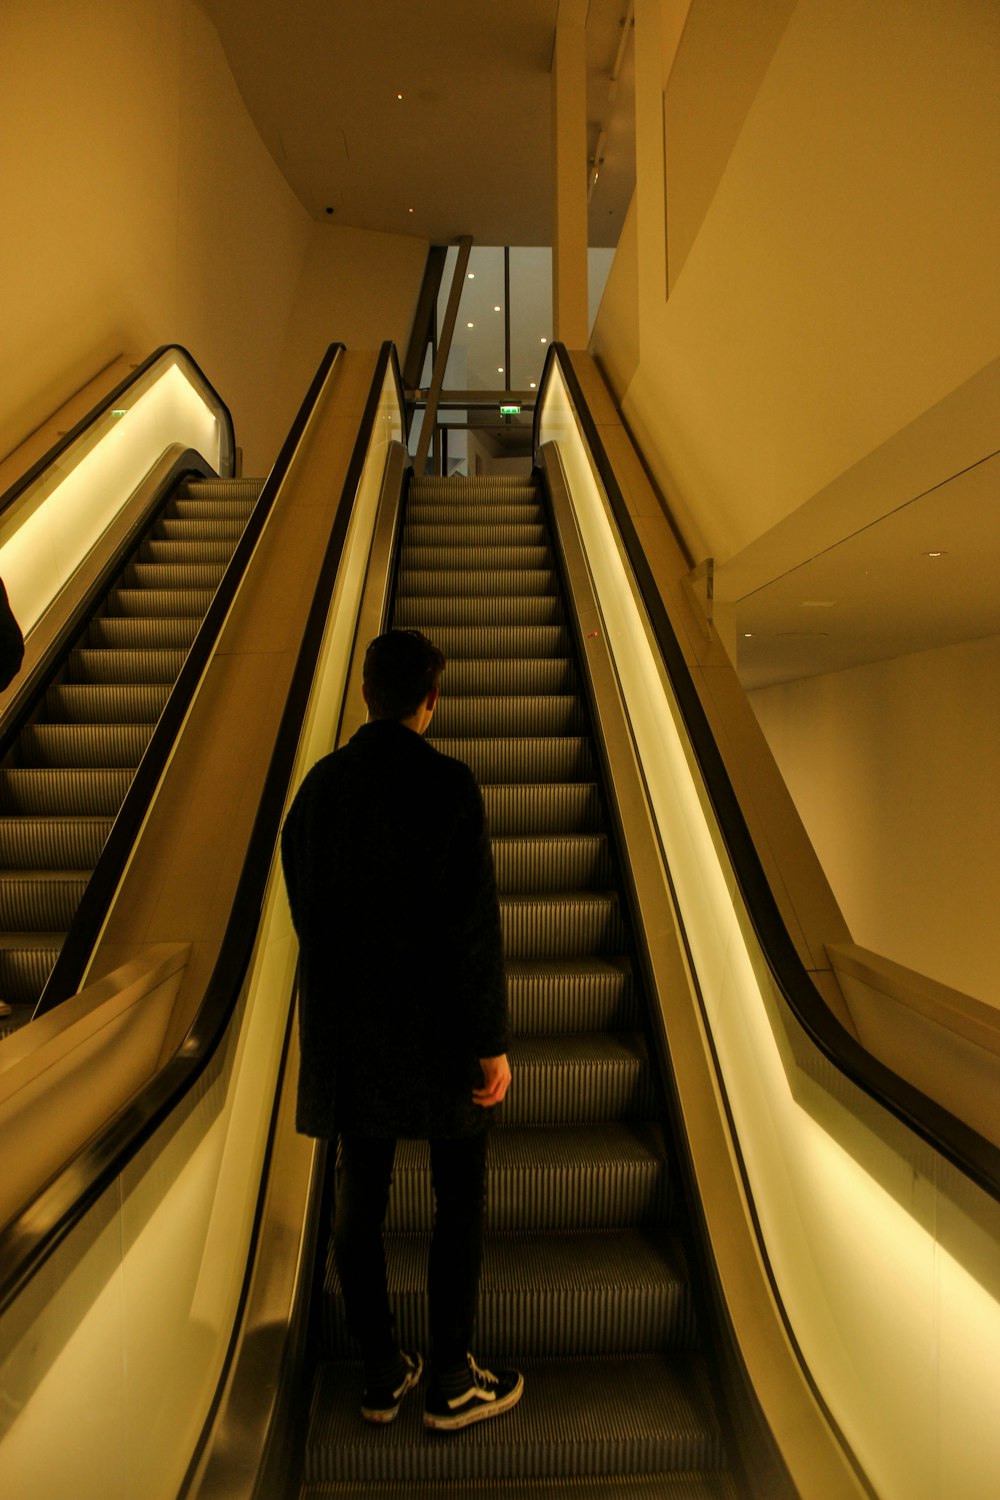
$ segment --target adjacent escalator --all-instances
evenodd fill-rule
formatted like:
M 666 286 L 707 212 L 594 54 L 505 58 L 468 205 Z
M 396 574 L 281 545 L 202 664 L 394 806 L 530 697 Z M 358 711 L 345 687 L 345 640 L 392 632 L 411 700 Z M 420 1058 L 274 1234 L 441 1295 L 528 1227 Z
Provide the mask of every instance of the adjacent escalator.
M 78 634 L 23 725 L 0 750 L 0 993 L 12 1012 L 0 1025 L 0 1036 L 20 1027 L 31 1017 L 152 733 L 261 492 L 261 480 L 188 478 L 161 505 L 85 627 Z
M 539 1493 L 550 1480 L 568 1493 L 684 1496 L 686 1500 L 727 1500 L 738 1492 L 696 1313 L 681 1198 L 646 1040 L 645 1009 L 592 740 L 539 489 L 532 480 L 423 480 L 409 487 L 392 623 L 424 629 L 450 658 L 429 740 L 472 766 L 484 790 L 500 887 L 512 1013 L 514 1082 L 491 1137 L 486 1245 L 476 1340 L 477 1359 L 517 1362 L 526 1372 L 525 1398 L 509 1416 L 443 1437 L 422 1428 L 420 1395 L 409 1398 L 392 1428 L 372 1428 L 359 1417 L 359 1382 L 329 1249 L 301 1500 L 341 1494 L 398 1495 Z M 424 1284 L 432 1205 L 426 1146 L 400 1142 L 386 1234 L 390 1285 L 403 1346 L 428 1348 Z

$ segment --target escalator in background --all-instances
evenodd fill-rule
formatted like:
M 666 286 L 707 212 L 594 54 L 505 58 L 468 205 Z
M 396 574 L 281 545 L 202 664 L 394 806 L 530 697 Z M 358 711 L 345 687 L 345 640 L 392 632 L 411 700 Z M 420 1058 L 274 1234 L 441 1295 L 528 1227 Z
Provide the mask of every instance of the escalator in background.
M 370 1426 L 359 1415 L 360 1368 L 354 1365 L 329 1247 L 322 1303 L 322 1357 L 316 1370 L 301 1500 L 344 1494 L 509 1494 L 519 1481 L 558 1481 L 560 1493 L 682 1495 L 688 1500 L 727 1500 L 737 1494 L 696 1309 L 681 1191 L 664 1138 L 665 1117 L 646 1042 L 648 1019 L 593 743 L 538 482 L 503 479 L 413 480 L 409 489 L 392 620 L 395 627 L 420 627 L 449 659 L 428 740 L 471 765 L 484 791 L 498 875 L 514 1032 L 513 1085 L 492 1133 L 488 1172 L 487 1231 L 476 1337 L 477 1358 L 523 1367 L 526 1395 L 513 1413 L 446 1437 L 424 1431 L 419 1391 L 389 1429 Z M 399 1142 L 387 1228 L 388 1275 L 401 1342 L 427 1351 L 428 1332 L 424 1288 L 432 1204 L 426 1146 Z
M 200 478 L 183 479 L 156 512 L 87 623 L 70 644 L 31 712 L 0 748 L 0 993 L 13 1013 L 0 1023 L 0 1038 L 30 1020 L 150 738 L 260 494 L 263 480 Z

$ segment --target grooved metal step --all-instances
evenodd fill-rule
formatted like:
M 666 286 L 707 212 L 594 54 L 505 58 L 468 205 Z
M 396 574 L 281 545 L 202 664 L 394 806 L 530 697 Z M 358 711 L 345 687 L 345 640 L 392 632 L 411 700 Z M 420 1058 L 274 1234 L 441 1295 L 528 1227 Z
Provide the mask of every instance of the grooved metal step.
M 18 740 L 22 759 L 28 765 L 55 767 L 137 767 L 153 730 L 153 724 L 42 724 L 27 725 Z
M 697 1354 L 679 1353 L 524 1361 L 525 1397 L 502 1421 L 480 1422 L 445 1439 L 422 1428 L 420 1395 L 410 1395 L 391 1426 L 378 1428 L 361 1420 L 357 1408 L 357 1377 L 342 1365 L 326 1361 L 319 1369 L 306 1447 L 305 1482 L 339 1479 L 369 1482 L 396 1479 L 461 1482 L 473 1495 L 480 1480 L 539 1478 L 558 1480 L 567 1474 L 618 1475 L 668 1469 L 695 1472 L 720 1468 L 724 1461 L 721 1436 L 710 1399 L 704 1370 Z
M 216 590 L 224 572 L 224 564 L 180 563 L 152 563 L 137 562 L 128 564 L 123 573 L 124 587 L 153 591 L 178 590 Z
M 232 555 L 233 547 L 226 539 L 215 539 L 188 537 L 154 537 L 145 541 L 140 548 L 138 556 L 143 563 L 160 564 L 177 566 L 200 565 L 225 565 Z
M 68 928 L 91 875 L 88 870 L 28 870 L 0 871 L 0 928 L 6 931 L 41 932 Z
M 492 503 L 467 502 L 459 505 L 453 503 L 415 500 L 411 498 L 406 511 L 407 527 L 454 525 L 503 527 L 527 525 L 536 526 L 543 523 L 542 507 L 535 499 L 518 502 L 497 501 Z
M 65 937 L 65 932 L 39 932 L 11 931 L 0 933 L 0 995 L 17 1010 L 17 1014 L 0 1023 L 0 1034 L 7 1034 L 29 1021 L 32 1010 L 54 964 Z
M 442 752 L 464 761 L 470 766 L 480 783 L 518 783 L 565 782 L 575 780 L 592 781 L 594 774 L 594 763 L 589 740 L 583 736 L 512 739 L 443 738 L 428 733 L 427 740 Z
M 662 1224 L 670 1220 L 673 1201 L 660 1127 L 648 1121 L 590 1123 L 577 1126 L 500 1126 L 492 1133 L 487 1175 L 487 1219 L 491 1232 L 518 1230 L 546 1231 Z M 400 1140 L 396 1151 L 393 1186 L 386 1223 L 389 1229 L 429 1230 L 433 1219 L 427 1143 Z
M 111 590 L 107 599 L 107 611 L 109 615 L 133 616 L 161 616 L 173 619 L 177 617 L 196 617 L 199 622 L 207 612 L 215 591 L 213 587 L 185 587 L 164 587 L 116 587 Z
M 565 657 L 571 648 L 570 637 L 564 626 L 561 603 L 557 599 L 527 596 L 506 600 L 494 600 L 490 611 L 483 606 L 476 610 L 477 600 L 455 596 L 449 600 L 429 599 L 400 600 L 394 615 L 395 622 L 400 628 L 417 627 L 432 638 L 451 662 L 464 658 L 509 660 L 515 658 Z M 468 623 L 477 617 L 480 624 Z
M 0 817 L 0 870 L 30 870 L 91 869 L 95 865 L 112 826 L 113 818 L 93 816 L 65 817 L 61 816 L 23 817 Z
M 507 962 L 508 999 L 512 1026 L 517 1036 L 548 1033 L 631 1030 L 639 1027 L 641 1014 L 630 963 L 621 957 L 603 959 L 589 955 L 583 958 L 538 960 L 512 959 Z
M 67 663 L 67 681 L 75 683 L 137 684 L 142 683 L 173 683 L 181 669 L 187 653 L 182 649 L 131 649 L 86 647 L 72 652 Z
M 592 1355 L 693 1348 L 697 1325 L 687 1267 L 677 1232 L 661 1228 L 570 1232 L 551 1234 L 510 1233 L 488 1237 L 484 1247 L 476 1339 L 492 1358 L 516 1359 L 574 1355 Z M 386 1236 L 387 1282 L 402 1347 L 427 1349 L 430 1343 L 425 1295 L 427 1243 L 423 1235 L 401 1232 Z M 350 1359 L 356 1352 L 347 1331 L 332 1250 L 327 1253 L 323 1297 L 323 1352 L 327 1358 Z
M 551 570 L 551 559 L 548 547 L 544 545 L 470 546 L 457 545 L 457 539 L 448 545 L 416 546 L 407 541 L 401 546 L 400 567 L 403 573 L 469 572 L 476 574 L 498 574 L 542 571 L 549 577 Z M 520 588 L 519 592 L 536 592 Z
M 475 1500 L 743 1500 L 729 1471 L 720 1470 L 715 1472 L 666 1472 L 599 1477 L 571 1475 L 559 1479 L 479 1480 L 475 1489 Z M 448 1482 L 386 1481 L 362 1482 L 307 1483 L 300 1489 L 300 1500 L 395 1500 L 456 1500 L 456 1487 Z
M 166 540 L 191 541 L 212 541 L 227 540 L 230 544 L 230 554 L 245 527 L 247 515 L 242 506 L 231 513 L 210 517 L 202 516 L 200 509 L 197 515 L 166 516 L 157 523 L 155 535 Z
M 569 656 L 561 657 L 554 656 L 542 658 L 460 659 L 450 661 L 447 670 L 447 691 L 442 693 L 442 703 L 458 696 L 519 696 L 576 693 L 577 679 L 574 664 Z
M 656 1104 L 644 1041 L 638 1034 L 589 1033 L 516 1038 L 509 1052 L 514 1079 L 503 1107 L 506 1124 L 569 1124 L 613 1120 L 641 1120 L 653 1114 Z
M 138 649 L 154 651 L 180 649 L 185 656 L 196 636 L 201 617 L 195 614 L 174 617 L 164 616 L 102 615 L 92 621 L 87 634 L 88 647 L 129 650 Z
M 495 836 L 553 834 L 558 833 L 573 834 L 598 831 L 604 826 L 603 808 L 597 784 L 593 782 L 560 783 L 488 785 L 482 789 L 490 830 Z
M 610 891 L 501 896 L 501 914 L 506 955 L 511 958 L 549 958 L 590 954 L 618 954 L 624 949 L 626 938 L 617 892 Z
M 524 571 L 512 569 L 498 569 L 491 571 L 484 567 L 477 569 L 401 567 L 397 586 L 401 596 L 446 596 L 451 593 L 479 598 L 490 595 L 501 598 L 554 594 L 556 587 L 555 575 L 551 568 L 539 567 Z
M 492 846 L 499 890 L 503 894 L 529 892 L 533 894 L 607 888 L 613 879 L 613 864 L 606 834 L 493 837 Z
M 470 549 L 519 548 L 530 547 L 548 559 L 546 528 L 541 521 L 515 520 L 505 522 L 496 520 L 473 521 L 464 514 L 460 517 L 452 516 L 437 520 L 418 520 L 411 515 L 406 524 L 407 545 L 418 550 L 425 548 Z M 519 556 L 513 565 L 530 565 Z
M 133 768 L 36 767 L 32 768 L 0 768 L 0 812 L 39 816 L 52 815 L 75 817 L 81 815 L 114 816 L 124 799 L 133 774 Z
M 433 722 L 436 736 L 459 739 L 471 736 L 525 738 L 543 736 L 564 736 L 584 733 L 587 727 L 586 716 L 579 698 L 570 694 L 542 696 L 499 697 L 447 696 L 442 692 Z
M 107 725 L 130 723 L 154 724 L 159 717 L 170 693 L 170 683 L 59 683 L 50 688 L 45 696 L 45 707 L 51 723 L 96 724 Z

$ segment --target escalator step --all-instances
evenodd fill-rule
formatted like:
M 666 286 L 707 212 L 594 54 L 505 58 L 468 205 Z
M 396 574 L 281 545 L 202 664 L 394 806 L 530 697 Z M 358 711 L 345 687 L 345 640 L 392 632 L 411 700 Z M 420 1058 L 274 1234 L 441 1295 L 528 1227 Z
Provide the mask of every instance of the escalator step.
M 95 725 L 123 725 L 131 723 L 152 724 L 158 719 L 169 697 L 171 684 L 166 682 L 143 683 L 139 682 L 113 683 L 59 683 L 48 689 L 44 702 L 50 722 Z
M 207 612 L 215 592 L 213 588 L 159 588 L 117 587 L 108 592 L 107 615 L 163 617 L 197 617 L 199 622 Z
M 407 544 L 416 547 L 473 548 L 524 547 L 543 548 L 547 551 L 547 532 L 541 520 L 521 520 L 505 521 L 494 519 L 474 521 L 463 513 L 460 517 L 452 516 L 436 521 L 417 521 L 410 515 L 406 526 Z
M 510 1052 L 514 1081 L 507 1097 L 504 1118 L 507 1125 L 564 1125 L 614 1120 L 639 1120 L 650 1117 L 656 1105 L 645 1044 L 640 1034 L 584 1033 L 559 1036 L 537 1036 L 514 1039 Z
M 179 541 L 183 542 L 204 541 L 213 542 L 228 541 L 231 552 L 245 528 L 245 516 L 241 513 L 230 516 L 210 517 L 165 515 L 154 526 L 154 536 L 165 541 Z
M 152 536 L 142 543 L 138 553 L 138 560 L 144 563 L 182 566 L 204 564 L 227 564 L 232 556 L 234 547 L 227 539 L 211 539 L 190 537 L 166 538 Z
M 227 495 L 188 497 L 182 494 L 175 497 L 168 505 L 163 514 L 163 520 L 218 522 L 229 524 L 238 523 L 241 532 L 254 507 L 255 500 L 233 498 Z
M 600 958 L 589 956 L 581 959 L 545 960 L 510 960 L 507 965 L 508 994 L 511 1022 L 516 1036 L 564 1032 L 572 1029 L 577 1033 L 592 1031 L 634 1029 L 640 1024 L 640 1009 L 629 962 L 623 958 Z
M 735 1481 L 727 1470 L 714 1472 L 650 1473 L 634 1475 L 594 1477 L 565 1476 L 556 1481 L 545 1479 L 476 1481 L 475 1500 L 741 1500 L 745 1493 L 737 1490 Z M 456 1500 L 459 1493 L 453 1484 L 446 1482 L 418 1482 L 407 1480 L 402 1483 L 387 1481 L 341 1483 L 305 1483 L 299 1491 L 299 1500 Z
M 526 783 L 584 781 L 593 781 L 594 765 L 589 740 L 583 736 L 511 740 L 503 739 L 454 739 L 428 735 L 428 742 L 444 753 L 464 761 L 470 766 L 481 785 L 489 783 Z
M 456 739 L 475 737 L 526 737 L 582 735 L 588 727 L 581 700 L 574 694 L 509 697 L 450 696 L 442 693 L 434 718 L 435 736 Z
M 90 877 L 90 870 L 35 871 L 0 871 L 0 929 L 9 932 L 49 932 L 68 929 Z
M 123 801 L 134 773 L 134 768 L 35 768 L 0 768 L 0 813 L 33 816 L 92 816 L 114 817 Z
M 400 568 L 403 573 L 426 572 L 433 574 L 440 572 L 504 573 L 526 571 L 551 571 L 551 553 L 546 545 L 517 544 L 503 546 L 459 545 L 456 538 L 444 545 L 418 546 L 407 540 L 401 545 Z
M 425 476 L 413 479 L 410 486 L 410 497 L 423 502 L 429 500 L 454 502 L 460 505 L 466 504 L 473 495 L 480 501 L 498 499 L 505 502 L 522 499 L 528 502 L 537 502 L 537 488 L 533 479 L 509 476 L 492 475 L 478 477 L 473 487 L 465 478 Z
M 591 782 L 508 785 L 488 785 L 482 789 L 490 831 L 496 837 L 537 835 L 551 833 L 581 833 L 598 831 L 604 826 L 603 808 L 597 784 Z
M 560 601 L 543 596 L 524 596 L 508 600 L 481 601 L 457 596 L 448 600 L 416 598 L 398 601 L 394 613 L 394 624 L 397 628 L 418 627 L 430 636 L 450 660 L 464 658 L 496 660 L 524 657 L 565 656 L 570 648 L 570 638 L 565 628 Z
M 192 478 L 185 481 L 178 491 L 179 499 L 193 498 L 203 502 L 213 500 L 222 500 L 230 504 L 242 504 L 248 511 L 252 509 L 263 488 L 264 480 L 258 477 L 236 478 Z
M 420 501 L 411 499 L 407 506 L 406 526 L 500 526 L 545 525 L 542 506 L 537 502 L 516 501 L 511 503 L 500 501 L 481 503 L 472 499 L 460 506 L 448 502 Z
M 499 891 L 503 894 L 531 893 L 536 894 L 564 891 L 606 890 L 613 881 L 613 864 L 606 834 L 597 833 L 574 835 L 547 835 L 491 838 Z
M 25 727 L 19 739 L 19 748 L 23 763 L 28 766 L 89 768 L 134 767 L 138 765 L 153 730 L 153 724 L 31 724 Z
M 196 614 L 175 616 L 101 615 L 92 621 L 87 633 L 88 648 L 161 651 L 178 649 L 185 655 L 196 636 L 202 620 Z
M 463 696 L 517 696 L 574 693 L 577 687 L 577 679 L 573 661 L 567 656 L 562 658 L 462 659 L 450 661 L 442 686 L 442 699 Z
M 124 587 L 155 591 L 209 590 L 214 593 L 225 571 L 224 563 L 189 563 L 180 564 L 132 562 L 125 567 L 122 577 Z
M 65 932 L 40 932 L 0 932 L 0 995 L 13 1007 L 26 1006 L 33 1008 L 57 958 L 65 938 Z M 22 1024 L 30 1018 L 30 1013 L 17 1018 Z
M 526 1396 L 501 1422 L 478 1422 L 446 1439 L 423 1428 L 419 1396 L 403 1403 L 398 1418 L 388 1427 L 362 1422 L 358 1410 L 359 1383 L 351 1367 L 330 1362 L 320 1365 L 306 1448 L 304 1480 L 437 1480 L 463 1484 L 466 1494 L 477 1493 L 479 1480 L 641 1474 L 669 1469 L 694 1472 L 719 1468 L 724 1461 L 721 1438 L 699 1357 L 682 1352 L 624 1357 L 557 1358 L 524 1361 Z
M 672 1194 L 659 1127 L 648 1121 L 604 1122 L 571 1126 L 504 1126 L 498 1122 L 490 1141 L 487 1176 L 487 1222 L 492 1232 L 511 1230 L 551 1231 L 664 1224 L 671 1218 Z M 419 1141 L 400 1141 L 397 1148 L 387 1222 L 388 1229 L 429 1230 L 433 1218 L 427 1144 Z
M 7 871 L 33 869 L 45 870 L 92 869 L 96 864 L 112 825 L 113 818 L 89 816 L 68 817 L 51 816 L 47 817 L 0 817 L 0 868 Z
M 67 666 L 67 680 L 75 683 L 134 684 L 162 683 L 173 684 L 188 653 L 183 649 L 132 649 L 87 647 L 72 651 Z
M 453 569 L 401 568 L 398 577 L 398 591 L 400 598 L 415 595 L 430 598 L 454 594 L 481 599 L 491 595 L 504 600 L 510 597 L 554 594 L 556 587 L 555 575 L 551 568 L 541 567 L 523 570 Z
M 695 1341 L 695 1315 L 685 1260 L 677 1233 L 663 1228 L 535 1235 L 522 1233 L 486 1237 L 476 1324 L 477 1344 L 495 1358 L 643 1353 L 662 1348 L 691 1349 Z M 397 1233 L 386 1237 L 388 1288 L 402 1346 L 426 1350 L 430 1345 L 425 1291 L 428 1242 L 426 1235 Z M 326 1357 L 346 1360 L 356 1353 L 346 1329 L 342 1300 L 332 1254 L 328 1252 L 323 1297 L 323 1347 Z
M 548 958 L 622 952 L 627 942 L 617 892 L 593 892 L 561 893 L 547 895 L 501 895 L 501 912 L 505 953 L 512 958 Z

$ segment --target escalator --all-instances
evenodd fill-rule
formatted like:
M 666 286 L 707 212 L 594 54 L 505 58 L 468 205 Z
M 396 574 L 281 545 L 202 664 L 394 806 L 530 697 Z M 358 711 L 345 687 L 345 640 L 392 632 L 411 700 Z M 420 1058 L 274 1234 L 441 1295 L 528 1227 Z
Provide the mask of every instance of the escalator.
M 150 738 L 260 494 L 262 480 L 186 478 L 162 502 L 89 619 L 70 644 L 27 717 L 0 749 L 0 991 L 12 1014 L 0 1023 L 0 1037 L 30 1020 Z
M 468 762 L 484 790 L 500 890 L 513 1029 L 513 1085 L 490 1140 L 485 1250 L 476 1338 L 476 1357 L 525 1369 L 525 1397 L 510 1415 L 444 1438 L 422 1428 L 420 1395 L 409 1398 L 391 1429 L 372 1428 L 359 1415 L 360 1368 L 353 1364 L 329 1247 L 322 1302 L 322 1356 L 316 1371 L 301 1500 L 341 1494 L 521 1494 L 520 1483 L 556 1481 L 566 1493 L 661 1495 L 720 1500 L 737 1494 L 696 1312 L 682 1199 L 664 1136 L 664 1112 L 646 1041 L 647 1017 L 591 733 L 539 486 L 534 480 L 412 480 L 406 508 L 392 623 L 425 631 L 449 659 L 428 740 L 440 750 Z M 428 1350 L 425 1273 L 432 1207 L 426 1146 L 399 1142 L 387 1228 L 388 1276 L 402 1345 Z

